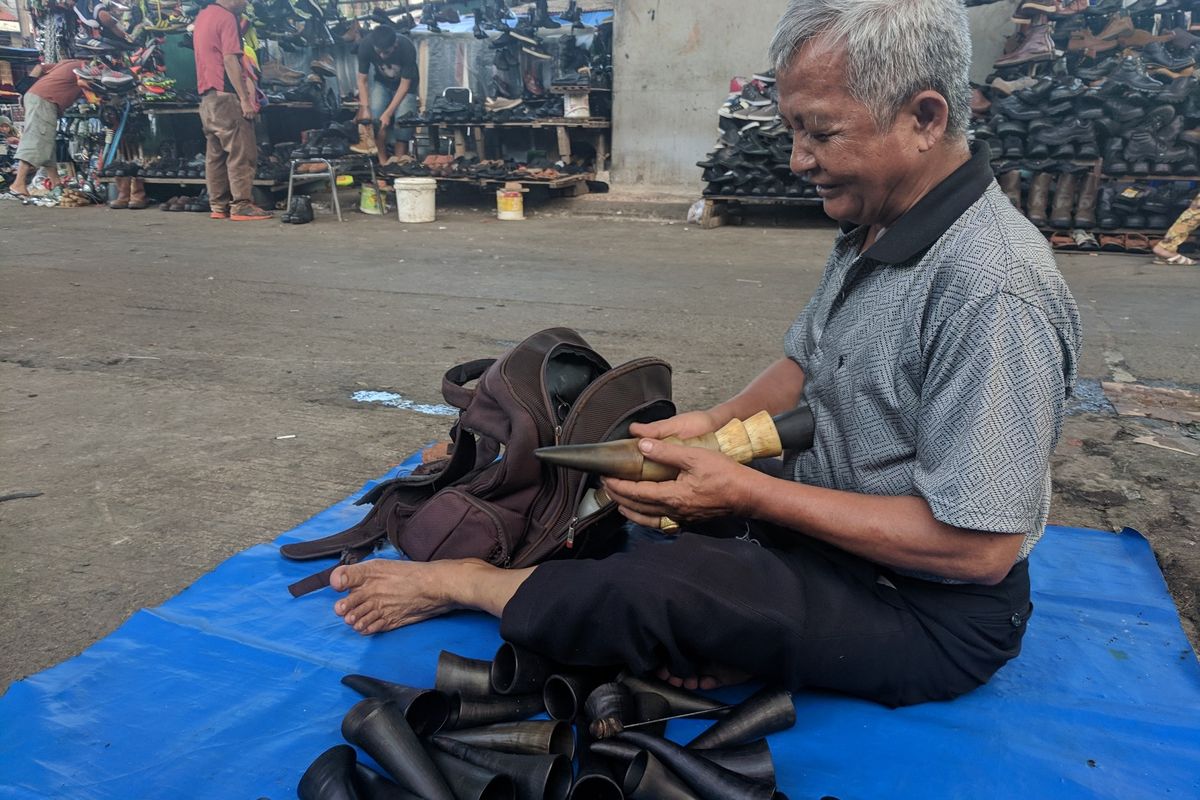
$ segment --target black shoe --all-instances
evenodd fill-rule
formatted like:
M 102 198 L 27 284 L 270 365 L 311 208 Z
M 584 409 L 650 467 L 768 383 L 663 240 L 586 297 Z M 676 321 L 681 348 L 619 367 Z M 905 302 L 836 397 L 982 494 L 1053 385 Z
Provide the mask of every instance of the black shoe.
M 1180 145 L 1167 145 L 1161 142 L 1148 131 L 1138 130 L 1131 133 L 1125 151 L 1125 156 L 1129 161 L 1150 160 L 1166 163 L 1178 163 L 1184 161 L 1192 152 L 1190 148 Z
M 1162 229 L 1164 230 L 1172 224 L 1170 216 L 1160 215 L 1149 214 L 1146 219 L 1146 227 L 1154 229 Z
M 1042 110 L 1036 107 L 1032 107 L 1022 102 L 1016 96 L 1009 96 L 993 102 L 992 109 L 1002 114 L 1010 120 L 1022 120 L 1027 121 L 1037 119 L 1042 116 Z
M 1002 156 L 1008 158 L 1020 158 L 1025 155 L 1024 146 L 1022 139 L 1016 136 L 1008 136 L 1003 141 L 1003 149 Z
M 1087 85 L 1077 78 L 1072 78 L 1067 81 L 1056 86 L 1050 91 L 1048 100 L 1052 103 L 1064 100 L 1072 99 L 1080 96 L 1088 89 Z
M 1174 106 L 1182 104 L 1186 102 L 1192 94 L 1195 84 L 1195 78 L 1191 76 L 1185 76 L 1172 81 L 1164 91 L 1158 95 L 1158 99 L 1164 103 L 1168 103 Z
M 1100 119 L 1105 115 L 1105 109 L 1100 105 L 1093 104 L 1094 101 L 1076 101 L 1073 107 L 1075 118 L 1079 119 L 1092 121 Z
M 1055 146 L 1050 153 L 1050 158 L 1059 161 L 1071 161 L 1075 159 L 1076 155 L 1074 145 L 1068 143 Z
M 1044 159 L 1050 157 L 1050 150 L 1047 144 L 1039 140 L 1034 140 L 1026 151 L 1029 158 Z
M 1134 212 L 1125 216 L 1124 227 L 1130 228 L 1143 229 L 1147 227 L 1147 221 L 1145 216 L 1138 212 Z
M 1022 136 L 1026 134 L 1028 129 L 1027 123 L 1019 120 L 1015 120 L 1005 117 L 998 117 L 999 121 L 994 124 L 994 129 L 997 135 L 1001 137 L 1014 136 Z
M 1050 145 L 1060 145 L 1072 142 L 1095 139 L 1095 129 L 1091 122 L 1075 119 L 1071 119 L 1059 125 L 1038 130 L 1035 134 L 1030 134 L 1036 139 Z
M 1137 175 L 1142 175 L 1149 174 L 1151 170 L 1150 164 L 1147 160 L 1133 161 L 1128 172 Z
M 1159 104 L 1145 112 L 1142 119 L 1134 130 L 1144 130 L 1155 134 L 1174 120 L 1176 116 L 1175 108 L 1169 104 Z
M 1114 58 L 1109 58 L 1090 67 L 1077 67 L 1074 72 L 1076 77 L 1082 80 L 1090 82 L 1099 80 L 1108 76 L 1119 65 L 1119 60 Z
M 1050 95 L 1055 86 L 1054 81 L 1049 78 L 1042 78 L 1033 85 L 1027 88 L 1016 91 L 1012 96 L 1014 96 L 1026 104 L 1031 106 L 1040 104 Z
M 1175 116 L 1172 120 L 1157 131 L 1156 136 L 1161 143 L 1168 146 L 1175 144 L 1183 130 L 1184 126 L 1184 121 L 1182 117 Z
M 1073 104 L 1068 100 L 1062 100 L 1045 107 L 1044 112 L 1045 117 L 1054 118 L 1061 118 L 1071 114 L 1073 110 Z
M 1144 92 L 1159 92 L 1165 87 L 1161 82 L 1147 75 L 1143 64 L 1136 56 L 1128 56 L 1123 58 L 1118 68 L 1109 75 L 1106 83 L 1115 86 L 1123 86 L 1132 90 Z
M 1094 159 L 1099 157 L 1099 150 L 1097 141 L 1094 139 L 1082 141 L 1078 145 L 1077 157 L 1081 159 Z
M 1160 67 L 1175 71 L 1181 70 L 1195 65 L 1195 59 L 1190 56 L 1175 56 L 1166 48 L 1162 42 L 1155 42 L 1142 49 L 1142 58 L 1144 65 L 1148 68 L 1156 68 Z
M 1124 123 L 1133 121 L 1141 118 L 1143 114 L 1143 109 L 1138 105 L 1119 98 L 1110 98 L 1104 101 L 1104 107 L 1109 113 L 1112 118 L 1119 122 Z

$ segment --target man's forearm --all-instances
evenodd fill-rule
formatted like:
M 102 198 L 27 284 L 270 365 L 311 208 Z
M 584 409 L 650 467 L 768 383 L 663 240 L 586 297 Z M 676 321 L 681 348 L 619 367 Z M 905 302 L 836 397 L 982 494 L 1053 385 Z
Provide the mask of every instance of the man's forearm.
M 753 470 L 744 471 L 744 508 L 748 515 L 799 532 L 883 565 L 977 583 L 994 584 L 1003 579 L 1016 559 L 1023 536 L 966 530 L 937 521 L 925 499 L 914 496 L 877 496 L 827 489 L 775 478 Z
M 240 55 L 228 54 L 223 56 L 224 67 L 229 82 L 232 86 L 240 102 L 244 104 L 248 102 L 248 96 L 244 81 L 243 71 L 241 66 Z
M 356 82 L 358 93 L 358 103 L 360 111 L 365 110 L 369 112 L 370 100 L 370 93 L 367 76 L 359 72 Z
M 805 377 L 803 371 L 794 361 L 785 357 L 774 362 L 740 392 L 736 396 L 708 410 L 719 427 L 733 419 L 744 419 L 764 410 L 774 415 L 794 408 L 802 395 Z

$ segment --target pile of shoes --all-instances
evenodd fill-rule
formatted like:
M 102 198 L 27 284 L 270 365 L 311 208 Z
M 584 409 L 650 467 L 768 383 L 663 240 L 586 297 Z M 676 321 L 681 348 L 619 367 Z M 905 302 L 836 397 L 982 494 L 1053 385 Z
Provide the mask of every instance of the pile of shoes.
M 59 199 L 58 207 L 81 207 L 95 204 L 96 200 L 88 194 L 78 189 L 66 188 Z
M 73 70 L 76 75 L 87 89 L 100 96 L 124 95 L 136 90 L 138 86 L 138 81 L 132 73 L 114 69 L 98 61 L 93 61 Z
M 729 96 L 718 112 L 720 136 L 716 148 L 696 164 L 704 170 L 702 177 L 707 184 L 703 194 L 710 196 L 743 196 L 795 198 L 817 198 L 816 189 L 791 171 L 790 163 L 792 146 L 790 132 L 778 117 L 777 98 L 773 71 L 757 73 L 750 79 L 736 78 L 731 81 Z
M 148 160 L 141 169 L 140 173 L 141 177 L 146 178 L 204 179 L 206 174 L 205 153 L 199 153 L 189 159 L 185 159 L 173 157 L 158 157 Z
M 141 167 L 137 164 L 132 162 L 116 161 L 108 164 L 102 169 L 99 172 L 100 177 L 110 178 L 123 177 L 135 177 L 141 175 Z
M 1194 74 L 1200 39 L 1196 33 L 1200 3 L 1189 0 L 1105 0 L 1091 5 L 1085 0 L 1025 0 L 1018 5 L 1013 19 L 1017 27 L 987 84 L 976 88 L 971 104 L 975 137 L 990 140 L 994 169 L 1005 192 L 1033 223 L 1045 228 L 1114 231 L 1120 229 L 1164 230 L 1188 203 L 1200 178 L 1200 84 Z M 1094 249 L 1067 233 L 1054 242 L 1063 248 Z
M 797 717 L 790 692 L 766 687 L 733 707 L 660 681 L 602 668 L 567 667 L 505 642 L 492 662 L 441 652 L 433 689 L 419 688 L 365 675 L 346 675 L 341 682 L 365 697 L 342 718 L 341 733 L 346 742 L 320 753 L 300 778 L 297 793 L 302 800 L 359 797 L 418 797 L 430 800 L 518 796 L 563 800 L 567 797 L 768 797 L 776 795 L 776 772 L 766 736 L 793 727 Z M 683 716 L 717 720 L 685 747 L 665 738 L 666 721 Z M 359 761 L 357 747 L 371 757 L 382 773 Z M 529 720 L 545 710 L 550 720 Z
M 174 212 L 187 212 L 206 213 L 210 212 L 210 199 L 205 190 L 196 196 L 173 196 L 159 206 L 160 210 Z
M 326 128 L 304 131 L 301 135 L 302 144 L 290 151 L 290 158 L 294 160 L 313 158 L 335 159 L 351 154 L 351 142 L 359 139 L 357 127 L 351 124 L 333 124 Z

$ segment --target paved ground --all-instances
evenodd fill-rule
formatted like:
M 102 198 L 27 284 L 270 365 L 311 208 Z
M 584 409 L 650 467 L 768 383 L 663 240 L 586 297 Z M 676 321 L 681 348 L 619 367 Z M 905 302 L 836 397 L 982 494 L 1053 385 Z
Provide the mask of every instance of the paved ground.
M 677 400 L 686 408 L 722 400 L 778 354 L 784 330 L 815 285 L 833 233 L 829 226 L 723 228 L 715 231 L 620 216 L 582 218 L 547 212 L 522 223 L 497 223 L 481 209 L 450 209 L 436 225 L 410 226 L 356 215 L 340 226 L 324 217 L 309 227 L 220 223 L 195 214 L 23 208 L 7 203 L 0 210 L 0 493 L 43 491 L 41 497 L 0 502 L 0 692 L 12 681 L 74 655 L 142 607 L 160 603 L 238 550 L 269 539 L 357 489 L 363 481 L 448 429 L 447 418 L 354 403 L 349 396 L 359 389 L 392 390 L 417 403 L 438 403 L 441 372 L 458 361 L 494 354 L 531 332 L 553 324 L 573 325 L 613 360 L 654 353 L 675 364 Z M 1197 458 L 1132 441 L 1146 432 L 1178 437 L 1182 428 L 1115 417 L 1098 396 L 1094 413 L 1071 418 L 1056 463 L 1055 522 L 1111 529 L 1134 524 L 1152 539 L 1195 642 L 1199 576 Z M 1119 256 L 1073 256 L 1061 262 L 1085 315 L 1084 377 L 1191 386 L 1200 384 L 1196 307 L 1200 307 L 1200 272 Z

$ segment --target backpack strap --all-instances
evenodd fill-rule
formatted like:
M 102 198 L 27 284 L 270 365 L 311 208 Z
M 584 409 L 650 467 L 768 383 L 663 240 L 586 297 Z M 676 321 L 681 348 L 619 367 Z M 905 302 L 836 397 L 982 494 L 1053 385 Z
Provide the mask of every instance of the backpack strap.
M 476 360 L 455 366 L 446 372 L 443 378 L 442 385 L 443 396 L 446 401 L 460 410 L 465 410 L 470 404 L 475 394 L 475 389 L 466 388 L 466 384 L 481 377 L 498 359 L 492 358 Z
M 362 548 L 348 548 L 343 550 L 337 564 L 319 572 L 315 573 L 289 585 L 288 590 L 293 597 L 299 597 L 330 585 L 331 574 L 338 566 L 356 563 L 375 549 L 373 545 Z

